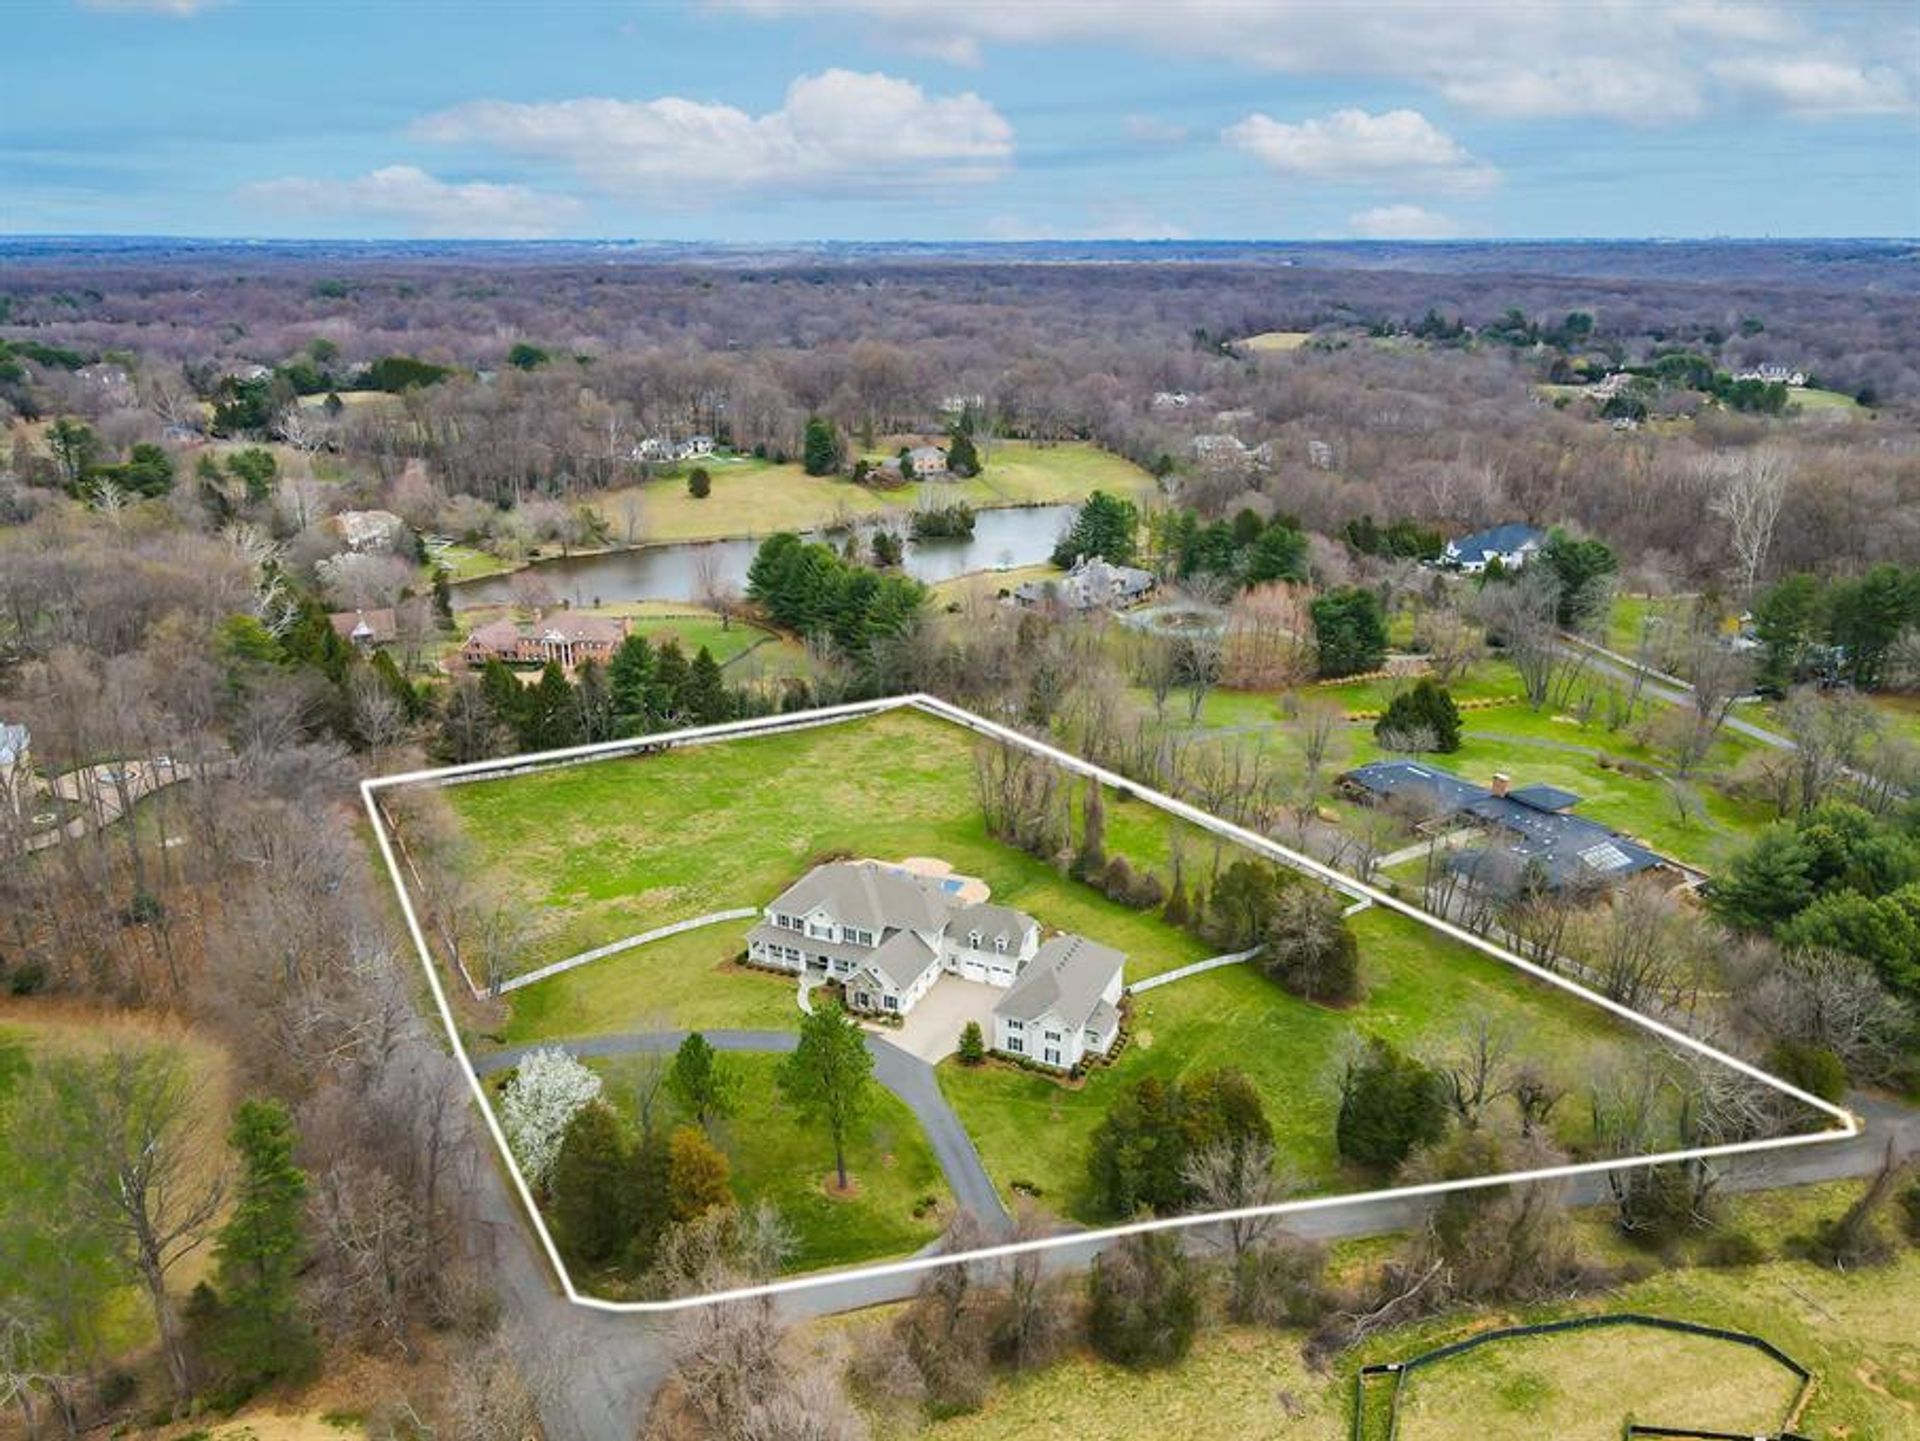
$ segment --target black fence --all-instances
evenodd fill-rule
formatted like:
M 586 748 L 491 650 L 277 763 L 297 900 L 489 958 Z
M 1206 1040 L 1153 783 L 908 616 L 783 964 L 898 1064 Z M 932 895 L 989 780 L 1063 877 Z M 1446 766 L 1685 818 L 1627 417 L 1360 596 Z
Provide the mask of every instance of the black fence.
M 1669 1318 L 1633 1313 L 1613 1313 L 1496 1329 L 1476 1334 L 1433 1349 L 1406 1360 L 1363 1365 L 1356 1374 L 1352 1441 L 1364 1441 L 1366 1430 L 1365 1389 L 1368 1379 L 1389 1375 L 1393 1381 L 1388 1407 L 1388 1441 L 1396 1441 L 1399 1393 L 1405 1378 L 1420 1368 L 1502 1340 L 1627 1325 L 1665 1330 L 1738 1344 L 1759 1351 L 1799 1379 L 1802 1390 L 1790 1415 L 1797 1417 L 1811 1379 L 1810 1371 L 1766 1339 L 1746 1333 Z M 1749 1434 L 1634 1424 L 1627 1426 L 1626 1437 L 1682 1438 L 1686 1441 L 1806 1441 L 1786 1431 L 1765 1439 Z

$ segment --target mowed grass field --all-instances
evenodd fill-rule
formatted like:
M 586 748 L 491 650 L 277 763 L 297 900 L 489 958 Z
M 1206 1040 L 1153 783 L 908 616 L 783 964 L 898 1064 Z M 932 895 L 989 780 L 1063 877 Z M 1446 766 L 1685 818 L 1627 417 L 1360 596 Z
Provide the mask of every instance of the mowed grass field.
M 1311 331 L 1270 331 L 1253 335 L 1236 342 L 1239 348 L 1252 352 L 1285 352 L 1299 349 L 1311 339 Z
M 1909 1248 L 1889 1267 L 1837 1274 L 1800 1261 L 1772 1260 L 1748 1268 L 1671 1268 L 1586 1298 L 1512 1310 L 1484 1309 L 1385 1331 L 1325 1369 L 1310 1368 L 1302 1357 L 1304 1331 L 1204 1328 L 1189 1358 L 1164 1372 L 1130 1372 L 1081 1352 L 1053 1368 L 1001 1378 L 982 1410 L 937 1423 L 901 1412 L 874 1414 L 875 1435 L 888 1441 L 1050 1441 L 1055 1436 L 1216 1435 L 1314 1441 L 1351 1434 L 1354 1374 L 1361 1363 L 1402 1359 L 1486 1329 L 1581 1314 L 1634 1311 L 1759 1334 L 1814 1371 L 1818 1383 L 1797 1432 L 1826 1441 L 1901 1441 L 1915 1434 L 1920 1398 L 1920 1250 Z M 1627 1328 L 1541 1338 L 1503 1362 L 1493 1389 L 1456 1390 L 1443 1362 L 1409 1383 L 1419 1419 L 1403 1418 L 1401 1434 L 1416 1441 L 1481 1441 L 1487 1437 L 1618 1437 L 1627 1419 L 1764 1435 L 1779 1428 L 1778 1410 L 1753 1425 L 1750 1401 L 1770 1407 L 1783 1395 L 1777 1381 L 1745 1348 L 1727 1343 L 1711 1350 L 1649 1345 Z M 1776 1213 L 1802 1231 L 1817 1217 L 1837 1215 L 1860 1190 L 1858 1182 L 1734 1197 L 1730 1223 L 1777 1245 Z M 1579 1232 L 1610 1258 L 1622 1250 L 1603 1211 L 1578 1216 Z M 1335 1271 L 1379 1257 L 1378 1241 L 1337 1245 Z M 855 1332 L 891 1322 L 891 1310 L 837 1323 Z M 1664 1416 L 1660 1409 L 1679 1394 L 1702 1403 Z M 1487 1347 L 1464 1360 L 1475 1365 L 1496 1353 Z
M 943 1090 L 971 1134 L 1002 1196 L 1024 1189 L 1063 1215 L 1091 1222 L 1104 1220 L 1087 1193 L 1085 1175 L 1091 1136 L 1119 1092 L 1146 1076 L 1170 1078 L 1228 1067 L 1244 1071 L 1263 1095 L 1282 1165 L 1310 1193 L 1363 1189 L 1377 1180 L 1344 1168 L 1335 1150 L 1336 1066 L 1352 1036 L 1378 1036 L 1423 1055 L 1444 1055 L 1455 1045 L 1463 1020 L 1478 1010 L 1508 1021 L 1525 1056 L 1577 1089 L 1592 1068 L 1653 1063 L 1657 1049 L 1638 1032 L 1404 916 L 1374 908 L 1351 922 L 1360 946 L 1366 997 L 1347 1011 L 1314 1006 L 1290 996 L 1253 966 L 1235 966 L 1197 975 L 1133 997 L 1132 1040 L 1114 1065 L 1092 1071 L 1077 1089 L 1003 1063 L 972 1070 L 946 1060 L 937 1070 Z M 1587 1138 L 1587 1118 L 1576 1105 L 1555 1114 L 1561 1142 L 1577 1149 Z
M 883 492 L 855 485 L 845 478 L 808 476 L 797 462 L 780 464 L 747 456 L 723 455 L 701 461 L 711 476 L 711 495 L 697 500 L 688 493 L 686 478 L 691 462 L 676 473 L 606 493 L 592 503 L 619 535 L 625 528 L 624 510 L 634 496 L 639 502 L 639 539 L 653 543 L 767 535 L 783 530 L 810 531 L 840 517 L 904 516 L 919 504 L 923 487 L 914 484 Z M 982 474 L 970 480 L 933 485 L 928 491 L 940 504 L 963 501 L 977 509 L 1076 502 L 1098 488 L 1130 496 L 1152 486 L 1152 477 L 1128 460 L 1081 441 L 1044 445 L 1032 442 L 1000 440 L 993 442 Z
M 997 901 L 1029 911 L 1046 926 L 1092 935 L 1127 952 L 1132 979 L 1206 957 L 1206 945 L 1150 915 L 1130 910 L 988 836 L 973 789 L 973 736 L 956 726 L 915 712 L 898 711 L 820 727 L 452 787 L 444 793 L 479 860 L 475 879 L 525 904 L 536 932 L 517 969 L 526 970 L 655 927 L 727 909 L 764 906 L 820 859 L 839 852 L 884 860 L 933 855 L 989 882 Z M 1110 806 L 1110 848 L 1159 867 L 1172 823 L 1157 811 L 1115 798 Z M 745 923 L 694 933 L 709 966 L 744 949 Z M 625 957 L 585 966 L 571 989 L 615 984 Z M 544 982 L 515 995 L 524 999 L 557 982 Z

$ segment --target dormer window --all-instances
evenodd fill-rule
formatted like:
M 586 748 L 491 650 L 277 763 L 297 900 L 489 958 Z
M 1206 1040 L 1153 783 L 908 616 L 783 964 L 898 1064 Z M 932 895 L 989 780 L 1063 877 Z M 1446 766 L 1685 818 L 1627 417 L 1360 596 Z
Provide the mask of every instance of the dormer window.
M 983 933 L 980 930 L 976 929 L 970 932 L 969 943 L 971 948 L 977 950 L 981 949 L 983 937 Z
M 1008 949 L 1008 938 L 1003 934 L 995 938 L 995 948 L 997 952 L 1004 955 Z

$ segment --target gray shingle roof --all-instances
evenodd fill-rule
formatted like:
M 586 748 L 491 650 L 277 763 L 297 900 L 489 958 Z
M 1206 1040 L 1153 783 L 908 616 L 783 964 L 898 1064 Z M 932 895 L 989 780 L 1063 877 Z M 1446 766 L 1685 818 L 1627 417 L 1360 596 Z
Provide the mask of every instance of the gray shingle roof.
M 1450 552 L 1464 559 L 1477 560 L 1488 554 L 1508 554 L 1516 552 L 1529 543 L 1536 545 L 1543 544 L 1546 537 L 1545 532 L 1538 528 L 1524 523 L 1513 522 L 1491 527 L 1451 542 Z
M 985 903 L 964 906 L 953 914 L 949 921 L 949 939 L 956 944 L 969 944 L 971 935 L 976 930 L 981 933 L 983 946 L 991 947 L 996 940 L 1004 937 L 1010 947 L 1017 948 L 1026 935 L 1038 924 L 1024 913 L 1012 908 Z
M 1047 941 L 1020 974 L 1008 993 L 995 1006 L 996 1015 L 1029 1022 L 1051 1012 L 1071 1027 L 1084 1027 L 1102 1004 L 1102 993 L 1122 971 L 1125 957 L 1123 953 L 1080 936 L 1067 933 Z
M 910 931 L 900 930 L 882 943 L 867 959 L 865 965 L 885 978 L 896 990 L 904 990 L 923 973 L 935 959 L 935 952 Z
M 938 882 L 873 862 L 833 862 L 814 868 L 771 903 L 774 911 L 803 915 L 824 904 L 839 921 L 878 931 L 890 928 L 937 930 L 946 923 L 950 905 Z

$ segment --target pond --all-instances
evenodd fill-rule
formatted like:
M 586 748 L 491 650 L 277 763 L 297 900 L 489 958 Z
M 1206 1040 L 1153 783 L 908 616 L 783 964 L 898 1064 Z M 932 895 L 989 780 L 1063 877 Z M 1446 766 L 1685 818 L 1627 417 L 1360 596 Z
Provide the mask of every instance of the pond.
M 696 601 L 704 582 L 716 577 L 744 590 L 748 568 L 758 548 L 759 540 L 744 539 L 697 543 L 679 543 L 541 560 L 521 572 L 459 583 L 453 587 L 456 609 L 510 603 L 533 577 L 542 582 L 552 598 L 578 607 L 646 600 Z M 1015 568 L 1045 562 L 1076 509 L 1071 504 L 979 510 L 972 538 L 908 543 L 903 569 L 924 582 L 935 583 L 976 571 Z M 844 536 L 808 535 L 837 546 Z

